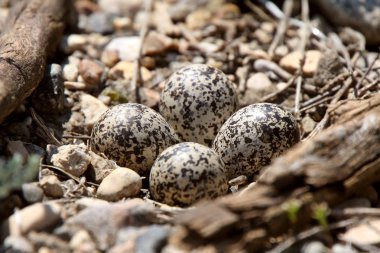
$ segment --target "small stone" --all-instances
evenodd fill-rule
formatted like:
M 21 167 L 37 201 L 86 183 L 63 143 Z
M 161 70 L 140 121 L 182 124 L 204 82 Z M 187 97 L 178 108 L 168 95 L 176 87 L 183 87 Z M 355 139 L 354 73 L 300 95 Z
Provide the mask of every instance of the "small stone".
M 70 241 L 70 248 L 76 252 L 96 252 L 96 245 L 92 239 L 90 234 L 85 230 L 79 230 L 79 231 L 75 233 L 72 237 Z
M 58 198 L 62 197 L 64 195 L 64 191 L 61 185 L 61 183 L 57 177 L 58 176 L 52 175 L 49 175 L 42 177 L 39 182 L 40 185 L 43 190 L 44 194 L 49 197 Z
M 137 237 L 136 244 L 136 252 L 152 253 L 159 252 L 162 245 L 164 245 L 169 235 L 170 231 L 170 227 L 168 226 L 157 225 L 153 225 L 148 227 L 146 232 L 145 232 L 141 235 Z
M 110 201 L 115 201 L 120 200 L 124 198 L 133 197 L 137 195 L 141 189 L 142 185 L 142 180 L 140 176 L 134 171 L 130 169 L 122 167 L 119 167 L 111 172 L 100 184 L 97 193 L 97 197 Z
M 104 67 L 99 63 L 95 61 L 86 59 L 83 59 L 80 64 L 79 67 L 79 72 L 82 77 L 87 84 L 94 85 L 98 85 L 101 83 L 101 79 L 104 71 Z
M 60 219 L 60 213 L 62 208 L 59 204 L 52 202 L 46 202 L 42 203 L 38 203 L 28 206 L 21 210 L 16 212 L 8 218 L 10 235 L 20 235 L 26 234 L 31 231 L 40 231 L 45 229 L 57 223 Z
M 146 56 L 141 59 L 141 65 L 146 68 L 149 69 L 154 69 L 156 66 L 156 62 L 154 57 Z
M 119 56 L 117 51 L 113 51 L 109 50 L 107 51 L 103 51 L 101 55 L 101 61 L 108 67 L 113 67 L 119 60 Z
M 284 45 L 281 45 L 277 47 L 274 52 L 274 59 L 277 61 L 281 59 L 286 55 L 290 52 L 289 51 L 288 47 Z
M 348 244 L 342 244 L 336 243 L 338 244 L 334 244 L 331 249 L 331 253 L 357 253 L 359 252 L 355 249 L 354 249 L 352 245 Z
M 31 253 L 35 252 L 32 244 L 28 239 L 22 236 L 14 235 L 13 236 L 9 236 L 5 238 L 4 243 L 2 249 L 7 249 L 7 250 L 3 252 L 14 252 Z
M 60 47 L 63 52 L 68 53 L 74 52 L 76 50 L 80 50 L 84 48 L 87 44 L 87 39 L 85 35 L 77 34 L 71 34 L 69 35 L 64 37 L 61 42 Z
M 307 76 L 313 76 L 313 75 L 316 71 L 318 67 L 319 60 L 320 60 L 322 55 L 320 51 L 314 50 L 310 50 L 306 52 L 305 57 L 305 63 L 303 67 L 303 73 Z M 302 55 L 300 51 L 295 51 L 290 53 L 285 56 L 280 60 L 279 65 L 285 69 L 293 73 L 295 73 L 298 69 L 299 68 Z
M 142 88 L 139 88 L 139 96 L 142 104 L 143 104 L 151 108 L 157 107 L 160 100 L 160 94 L 158 91 L 144 87 L 140 87 Z M 129 96 L 130 100 L 133 101 L 137 101 L 135 97 L 133 97 Z
M 260 44 L 265 44 L 263 45 L 271 43 L 272 39 L 272 35 L 260 29 L 256 29 L 254 33 L 253 32 L 254 39 L 255 37 Z
M 118 63 L 110 70 L 109 75 L 115 78 L 120 78 L 128 80 L 132 80 L 134 73 L 135 64 L 132 62 L 126 61 L 122 61 Z M 150 71 L 144 67 L 141 67 L 141 75 L 144 82 L 149 81 L 152 77 L 152 75 Z
M 243 96 L 240 99 L 239 103 L 247 105 L 259 102 L 263 97 L 276 91 L 277 91 L 277 87 L 271 81 L 266 74 L 259 72 L 250 76 L 246 84 L 246 89 Z
M 89 154 L 85 145 L 65 145 L 58 147 L 57 152 L 51 156 L 49 160 L 51 164 L 60 168 L 74 176 L 78 177 L 82 175 L 87 169 L 87 167 L 90 163 L 91 158 Z
M 153 206 L 146 203 L 141 199 L 136 198 L 121 202 L 90 207 L 83 210 L 66 220 L 65 227 L 70 231 L 75 232 L 84 229 L 88 231 L 93 237 L 97 245 L 98 249 L 103 250 L 110 248 L 116 241 L 117 234 L 120 228 L 130 226 L 141 226 L 150 224 L 149 216 L 153 214 L 154 210 Z
M 262 22 L 260 25 L 261 30 L 262 30 L 267 33 L 269 34 L 273 34 L 275 30 L 276 26 L 275 28 L 275 23 L 271 22 Z
M 193 30 L 201 28 L 207 24 L 211 20 L 212 16 L 211 12 L 206 9 L 202 8 L 199 9 L 192 12 L 188 15 L 186 17 L 186 24 L 188 28 Z
M 87 89 L 88 86 L 85 83 L 81 82 L 65 81 L 64 83 L 64 87 L 68 89 L 69 90 L 73 90 L 78 91 Z
M 328 249 L 322 242 L 318 241 L 313 241 L 309 242 L 306 242 L 301 248 L 301 249 L 300 253 L 327 253 L 329 252 Z
M 79 28 L 83 29 L 85 32 L 89 33 L 93 33 L 108 34 L 113 32 L 114 30 L 113 24 L 113 20 L 112 16 L 104 12 L 98 11 L 100 12 L 94 12 L 92 13 L 88 16 L 81 15 L 80 17 L 85 17 L 85 19 L 78 23 L 80 24 Z
M 131 28 L 132 22 L 130 18 L 126 17 L 116 17 L 115 19 L 114 17 L 113 24 L 114 28 L 116 31 L 125 30 L 129 28 Z
M 339 236 L 341 238 L 345 241 L 349 242 L 353 242 L 355 244 L 363 245 L 367 245 L 370 244 L 375 245 L 380 243 L 380 233 L 377 231 L 380 231 L 380 219 L 373 219 L 368 221 L 367 221 L 358 225 L 356 225 L 350 228 L 344 233 Z
M 40 202 L 42 200 L 43 196 L 43 191 L 39 186 L 37 182 L 34 182 L 30 183 L 24 183 L 22 186 L 22 194 L 25 200 L 30 203 Z
M 141 45 L 141 41 L 139 37 L 137 36 L 131 36 L 127 37 L 121 37 L 112 39 L 105 47 L 105 51 L 114 51 L 118 52 L 118 56 L 121 60 L 126 61 L 132 61 L 136 60 L 139 56 L 139 50 Z
M 132 18 L 135 16 L 139 9 L 141 9 L 142 5 L 143 5 L 143 1 L 139 0 L 127 0 L 129 1 L 123 0 L 98 0 L 98 4 L 101 9 L 107 13 L 116 15 L 117 16 L 124 16 Z
M 306 117 L 302 118 L 301 123 L 302 128 L 304 132 L 305 133 L 307 134 L 312 132 L 314 129 L 317 123 L 311 118 L 308 116 L 304 116 Z
M 89 150 L 89 154 L 91 157 L 90 165 L 86 172 L 86 178 L 92 182 L 97 183 L 101 183 L 102 180 L 107 176 L 117 167 L 115 162 L 104 158 Z
M 177 47 L 176 45 L 171 38 L 163 34 L 158 33 L 154 31 L 151 31 L 147 36 L 144 41 L 143 48 L 143 54 L 146 55 L 151 55 L 160 54 L 170 49 L 173 49 Z
M 77 204 L 81 211 L 82 210 L 91 207 L 93 207 L 108 204 L 108 202 L 104 200 L 96 198 L 84 197 L 82 197 L 77 200 L 76 200 L 75 204 Z
M 77 79 L 79 72 L 78 67 L 73 64 L 65 64 L 63 67 L 63 79 L 67 81 L 70 81 L 75 82 Z

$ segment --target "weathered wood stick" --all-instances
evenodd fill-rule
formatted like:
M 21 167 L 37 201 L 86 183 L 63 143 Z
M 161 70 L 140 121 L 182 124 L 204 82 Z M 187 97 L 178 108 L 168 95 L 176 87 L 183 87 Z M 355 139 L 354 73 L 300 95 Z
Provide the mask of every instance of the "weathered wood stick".
M 16 4 L 15 8 L 11 11 L 7 21 L 6 26 L 0 38 L 0 124 L 13 111 L 22 103 L 24 99 L 30 95 L 37 86 L 43 77 L 47 59 L 56 47 L 64 30 L 65 20 L 69 5 L 67 0 L 31 0 Z
M 168 242 L 184 250 L 196 249 L 200 252 L 214 252 L 210 249 L 217 250 L 223 248 L 222 252 L 260 252 L 271 247 L 269 238 L 277 236 L 287 232 L 291 229 L 295 231 L 311 224 L 313 214 L 317 204 L 324 203 L 331 207 L 343 201 L 364 187 L 380 180 L 380 93 L 369 99 L 345 102 L 329 110 L 331 120 L 335 124 L 313 138 L 297 145 L 286 154 L 275 160 L 269 167 L 265 168 L 256 185 L 250 190 L 243 194 L 230 196 L 205 203 L 196 208 L 180 214 L 176 217 L 177 229 Z M 296 206 L 297 210 L 295 219 L 291 221 L 289 212 Z

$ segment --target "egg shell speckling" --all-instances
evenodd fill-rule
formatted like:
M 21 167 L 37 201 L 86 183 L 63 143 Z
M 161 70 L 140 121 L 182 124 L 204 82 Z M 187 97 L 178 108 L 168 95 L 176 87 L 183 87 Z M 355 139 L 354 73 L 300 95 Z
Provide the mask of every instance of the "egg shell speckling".
M 147 175 L 157 156 L 166 148 L 179 142 L 179 138 L 171 127 L 162 116 L 150 108 L 141 104 L 133 103 L 127 103 L 114 106 L 109 109 L 103 114 L 95 125 L 92 131 L 90 144 L 92 150 L 98 153 L 104 153 L 108 158 L 113 160 L 120 166 L 126 167 L 136 171 L 141 175 Z
M 212 199 L 227 193 L 228 189 L 227 177 L 223 163 L 221 159 L 215 151 L 207 147 L 197 143 L 189 142 L 183 142 L 170 147 L 161 153 L 157 158 L 151 170 L 150 177 L 150 191 L 154 199 L 165 204 L 184 206 L 189 205 L 200 199 Z
M 206 65 L 200 64 L 194 64 L 183 68 L 172 74 L 168 79 L 161 94 L 159 109 L 160 112 L 173 127 L 181 139 L 185 141 L 195 142 L 209 146 L 211 146 L 213 140 L 224 122 L 236 111 L 238 102 L 237 94 L 233 84 L 222 71 Z
M 220 155 L 226 167 L 228 178 L 231 179 L 241 175 L 251 176 L 258 172 L 264 166 L 268 165 L 272 159 L 278 156 L 300 140 L 300 132 L 295 118 L 288 112 L 279 106 L 274 104 L 266 103 L 259 103 L 250 105 L 239 110 L 230 117 L 225 123 L 220 130 L 214 141 L 212 148 Z

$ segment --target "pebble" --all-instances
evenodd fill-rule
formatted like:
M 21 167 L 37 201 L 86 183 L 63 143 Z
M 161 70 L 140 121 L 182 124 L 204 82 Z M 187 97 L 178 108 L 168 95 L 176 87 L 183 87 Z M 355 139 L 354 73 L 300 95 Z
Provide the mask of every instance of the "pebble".
M 131 28 L 132 22 L 132 20 L 130 18 L 126 17 L 117 17 L 113 19 L 113 24 L 114 28 L 116 31 L 125 30 L 129 28 Z
M 167 239 L 169 235 L 170 231 L 170 227 L 168 226 L 156 225 L 152 225 L 148 227 L 146 232 L 139 236 L 137 238 L 135 246 L 136 250 L 135 252 L 138 253 L 153 253 L 158 252 L 161 250 L 160 249 Z
M 64 87 L 68 89 L 69 90 L 78 91 L 87 89 L 87 85 L 85 83 L 81 82 L 65 81 L 64 83 Z
M 91 151 L 88 151 L 89 155 L 91 156 L 90 165 L 86 172 L 86 178 L 92 182 L 96 183 L 98 184 L 116 168 L 116 164 L 112 161 L 104 158 Z
M 71 116 L 68 122 L 66 122 L 64 126 L 67 131 L 73 131 L 79 133 L 86 134 L 90 134 L 93 126 L 103 112 L 105 112 L 108 108 L 103 102 L 93 96 L 83 92 L 77 92 L 75 95 L 76 101 L 76 105 L 72 112 Z
M 135 65 L 133 62 L 127 61 L 119 61 L 114 67 L 110 69 L 109 74 L 112 77 L 116 79 L 120 79 L 120 78 L 128 80 L 132 80 L 133 78 Z M 151 79 L 152 75 L 150 71 L 146 68 L 145 67 L 141 67 L 141 74 L 143 82 L 145 82 Z
M 144 41 L 143 48 L 143 55 L 152 55 L 159 54 L 163 53 L 168 50 L 177 48 L 178 47 L 171 38 L 163 34 L 153 31 L 151 31 L 147 36 Z
M 88 43 L 87 38 L 85 35 L 77 34 L 69 34 L 71 35 L 63 36 L 65 37 L 61 40 L 60 49 L 64 52 L 68 54 L 73 52 L 76 50 L 82 50 L 87 44 Z
M 109 203 L 108 202 L 104 200 L 96 198 L 84 197 L 81 198 L 77 199 L 75 202 L 76 206 L 77 204 L 80 210 L 81 210 L 92 207 L 104 205 Z
M 16 212 L 8 218 L 10 235 L 20 235 L 26 234 L 31 231 L 38 231 L 43 230 L 55 224 L 61 220 L 60 215 L 62 207 L 58 204 L 53 202 L 46 202 L 42 203 L 38 203 L 28 206 L 21 210 Z
M 118 56 L 121 60 L 126 61 L 133 61 L 137 59 L 139 55 L 139 49 L 141 45 L 141 41 L 139 37 L 137 36 L 130 36 L 126 37 L 120 37 L 112 39 L 105 47 L 105 51 L 114 51 L 118 52 Z
M 254 74 L 249 77 L 246 83 L 246 89 L 243 96 L 240 99 L 239 103 L 247 105 L 259 102 L 263 97 L 267 95 L 276 91 L 277 91 L 277 87 L 271 81 L 266 74 L 259 72 Z
M 79 65 L 79 73 L 84 80 L 86 84 L 93 85 L 98 85 L 101 83 L 104 70 L 104 66 L 103 66 L 98 62 L 91 60 L 87 59 L 83 59 Z
M 90 233 L 95 241 L 98 249 L 103 250 L 109 249 L 116 242 L 117 233 L 122 227 L 147 225 L 150 223 L 149 219 L 149 215 L 153 215 L 154 210 L 153 206 L 146 203 L 141 199 L 137 198 L 133 199 L 130 199 L 126 201 L 95 206 L 87 208 L 66 220 L 65 227 L 72 232 L 84 229 Z
M 343 244 L 337 243 L 338 244 L 334 244 L 331 249 L 331 253 L 357 253 L 359 252 L 355 249 L 354 249 L 352 245 L 347 244 Z
M 202 28 L 203 27 L 211 21 L 212 16 L 211 12 L 204 8 L 201 8 L 192 12 L 188 15 L 186 17 L 186 25 L 189 29 L 193 30 Z
M 101 9 L 107 13 L 113 14 L 117 16 L 124 16 L 132 18 L 135 16 L 139 9 L 141 9 L 142 5 L 143 5 L 143 1 L 139 0 L 127 0 L 129 1 L 123 0 L 98 0 L 98 4 Z
M 10 236 L 6 237 L 3 243 L 2 249 L 7 249 L 7 250 L 3 252 L 14 252 L 27 253 L 31 253 L 35 252 L 32 244 L 28 239 L 22 236 L 14 235 L 12 236 Z
M 353 226 L 347 229 L 348 230 L 339 236 L 339 237 L 345 241 L 359 244 L 366 245 L 370 244 L 375 245 L 380 243 L 380 233 L 377 231 L 380 231 L 380 219 L 372 219 L 363 223 Z
M 76 81 L 79 73 L 78 67 L 74 64 L 65 64 L 63 67 L 63 78 L 65 81 L 69 81 L 74 82 Z
M 117 51 L 107 50 L 108 51 L 103 51 L 101 55 L 101 60 L 106 66 L 111 68 L 112 67 L 120 60 L 119 57 L 119 55 Z
M 277 47 L 274 52 L 274 60 L 278 61 L 283 58 L 283 57 L 289 53 L 289 49 L 288 47 L 284 45 L 281 45 Z
M 110 34 L 114 31 L 113 22 L 113 17 L 107 13 L 99 11 L 100 12 L 94 12 L 92 13 L 88 16 L 80 15 L 80 19 L 81 19 L 83 16 L 84 20 L 80 20 L 79 25 L 79 28 L 83 29 L 85 32 L 90 33 Z
M 256 29 L 254 33 L 253 32 L 253 37 L 261 44 L 267 44 L 271 43 L 272 39 L 272 35 L 266 32 L 261 29 Z
M 22 184 L 22 193 L 23 197 L 28 203 L 32 203 L 39 202 L 42 200 L 43 196 L 43 191 L 36 181 L 31 183 L 26 183 Z
M 97 196 L 102 199 L 110 201 L 115 201 L 120 200 L 124 198 L 133 197 L 137 195 L 140 191 L 142 186 L 142 180 L 140 176 L 134 171 L 130 169 L 122 167 L 119 167 L 114 170 L 106 177 L 104 179 L 100 184 L 97 191 Z
M 327 253 L 329 252 L 328 249 L 322 242 L 318 241 L 312 241 L 310 242 L 306 242 L 301 248 L 300 253 Z
M 314 129 L 317 123 L 310 117 L 308 116 L 306 116 L 302 118 L 301 123 L 302 128 L 304 133 L 309 134 L 307 133 L 311 133 Z
M 303 67 L 303 73 L 307 76 L 313 76 L 313 75 L 316 71 L 318 67 L 318 64 L 321 58 L 322 54 L 320 51 L 314 50 L 308 50 L 310 51 L 306 51 L 305 58 L 305 63 Z M 300 65 L 300 62 L 302 55 L 300 51 L 295 51 L 290 53 L 285 56 L 280 60 L 279 65 L 283 68 L 291 72 L 291 73 L 295 73 L 298 69 Z
M 89 154 L 85 145 L 63 145 L 58 147 L 55 153 L 52 154 L 49 160 L 51 164 L 60 168 L 72 175 L 78 177 L 82 175 L 86 171 L 89 164 L 90 164 L 91 158 Z
M 49 197 L 58 198 L 62 197 L 64 195 L 64 191 L 59 180 L 57 176 L 53 175 L 45 175 L 47 176 L 43 176 L 39 181 L 39 184 L 43 190 L 44 194 Z
M 85 230 L 80 230 L 74 234 L 71 239 L 69 245 L 70 243 L 70 248 L 75 252 L 79 252 L 83 253 L 88 252 L 97 252 L 96 245 L 94 241 L 92 239 L 90 234 Z

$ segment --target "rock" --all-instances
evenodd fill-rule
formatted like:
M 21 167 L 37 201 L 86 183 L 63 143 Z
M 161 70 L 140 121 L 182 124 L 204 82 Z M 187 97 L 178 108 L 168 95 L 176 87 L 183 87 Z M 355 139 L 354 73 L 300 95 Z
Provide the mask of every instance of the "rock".
M 126 17 L 116 17 L 115 19 L 114 17 L 113 24 L 114 28 L 116 31 L 125 30 L 129 28 L 131 28 L 132 22 L 130 18 Z
M 51 164 L 60 168 L 72 175 L 78 177 L 82 175 L 87 169 L 87 167 L 90 163 L 91 158 L 85 145 L 64 145 L 57 148 L 57 152 L 50 157 L 49 161 Z
M 210 11 L 204 8 L 201 8 L 192 12 L 188 15 L 186 17 L 186 25 L 188 28 L 193 30 L 202 28 L 203 27 L 211 21 L 212 15 Z
M 88 86 L 84 83 L 83 82 L 79 82 L 65 81 L 64 83 L 64 87 L 68 89 L 69 90 L 78 91 L 82 90 L 86 90 Z
M 4 249 L 8 249 L 7 250 L 3 252 L 14 252 L 27 253 L 31 253 L 35 252 L 34 248 L 31 242 L 26 238 L 22 236 L 14 235 L 13 236 L 9 236 L 5 238 L 4 243 L 2 247 L 3 251 Z
M 52 64 L 47 66 L 44 77 L 33 94 L 32 102 L 34 107 L 38 112 L 46 114 L 63 114 L 65 96 L 64 95 L 64 87 L 62 73 L 62 69 L 60 65 L 56 64 Z
M 87 44 L 88 43 L 87 38 L 85 35 L 77 34 L 72 34 L 65 36 L 61 41 L 60 48 L 62 51 L 68 54 L 73 52 L 76 50 L 82 50 Z
M 171 38 L 163 34 L 158 33 L 154 31 L 150 31 L 144 41 L 143 48 L 143 55 L 152 55 L 164 53 L 165 51 L 178 48 L 178 45 L 175 44 Z
M 98 62 L 92 60 L 84 59 L 80 62 L 79 68 L 79 72 L 82 77 L 87 84 L 92 85 L 99 85 L 101 82 L 102 77 L 104 70 L 104 66 L 103 66 Z
M 321 87 L 344 71 L 344 66 L 340 59 L 340 57 L 337 51 L 335 50 L 328 50 L 324 51 L 322 56 L 318 64 L 317 70 L 316 71 L 312 79 L 312 83 L 317 86 Z
M 44 194 L 49 197 L 58 198 L 62 197 L 64 195 L 64 191 L 61 185 L 61 183 L 57 177 L 58 176 L 52 175 L 48 175 L 42 177 L 39 182 L 40 185 L 43 190 Z
M 281 45 L 277 47 L 274 52 L 274 60 L 278 61 L 283 58 L 283 57 L 289 53 L 289 51 L 288 47 L 284 45 Z
M 42 203 L 38 203 L 28 206 L 21 210 L 16 212 L 8 218 L 8 223 L 10 235 L 22 235 L 26 234 L 31 231 L 38 231 L 46 229 L 51 226 L 58 223 L 61 220 L 60 215 L 62 207 L 58 204 L 53 202 L 46 202 Z
M 152 218 L 154 210 L 153 206 L 146 203 L 141 199 L 131 199 L 123 202 L 101 205 L 87 208 L 66 220 L 65 227 L 70 233 L 84 229 L 87 231 L 93 236 L 99 250 L 105 250 L 114 245 L 118 231 L 123 227 L 148 225 L 152 222 Z
M 109 50 L 107 51 L 103 51 L 101 55 L 101 61 L 108 67 L 113 67 L 119 60 L 119 56 L 117 51 L 113 51 Z
M 133 62 L 125 61 L 121 61 L 115 65 L 110 71 L 109 74 L 112 78 L 116 79 L 121 78 L 121 79 L 132 80 L 133 78 L 135 65 Z M 143 82 L 145 82 L 151 79 L 152 75 L 149 70 L 144 67 L 141 67 L 141 74 Z
M 37 182 L 33 182 L 31 183 L 24 183 L 22 186 L 22 193 L 23 197 L 27 202 L 32 203 L 39 202 L 42 200 L 43 196 L 43 191 L 39 186 Z
M 141 235 L 137 237 L 136 244 L 135 249 L 136 247 L 136 253 L 150 253 L 161 252 L 161 249 L 164 245 L 169 235 L 170 229 L 170 227 L 168 226 L 153 225 L 148 227 L 146 232 L 145 232 Z
M 310 51 L 306 51 L 305 58 L 305 63 L 303 67 L 303 73 L 307 76 L 313 76 L 313 75 L 316 71 L 318 67 L 318 64 L 320 60 L 322 55 L 320 51 L 314 50 L 308 50 Z M 300 65 L 300 61 L 302 56 L 301 52 L 297 51 L 295 51 L 290 53 L 285 56 L 280 60 L 279 65 L 283 68 L 291 72 L 291 73 L 295 73 L 298 69 Z
M 380 229 L 380 219 L 374 219 L 367 221 L 364 223 L 359 224 L 349 228 L 348 229 L 345 233 L 342 234 L 338 237 L 348 242 L 352 242 L 355 244 L 364 245 L 373 244 L 371 245 L 379 244 L 380 242 L 380 233 L 378 232 Z
M 104 200 L 96 198 L 82 197 L 78 199 L 77 199 L 75 203 L 77 204 L 79 209 L 82 210 L 86 208 L 98 206 L 108 204 L 108 202 Z
M 129 1 L 123 0 L 98 0 L 98 4 L 101 9 L 107 13 L 116 15 L 117 16 L 125 16 L 133 19 L 133 18 L 141 7 L 142 7 L 143 3 L 143 1 L 139 0 L 127 0 Z
M 107 13 L 99 11 L 91 13 L 89 16 L 80 15 L 80 17 L 79 28 L 84 30 L 85 32 L 90 33 L 110 34 L 114 31 L 113 22 L 113 17 Z
M 75 108 L 73 107 L 71 116 L 68 122 L 66 122 L 64 126 L 67 131 L 72 131 L 76 132 L 91 135 L 91 130 L 95 122 L 96 122 L 103 112 L 105 112 L 108 108 L 103 102 L 96 98 L 86 93 L 82 92 L 78 92 L 73 96 L 76 100 Z
M 306 242 L 301 248 L 300 253 L 327 253 L 329 252 L 328 249 L 322 242 L 318 241 L 312 241 L 310 242 Z
M 95 153 L 91 151 L 88 151 L 89 155 L 91 156 L 90 165 L 85 174 L 86 174 L 86 178 L 92 182 L 99 184 L 103 179 L 107 176 L 117 167 L 116 163 L 112 161 L 102 157 Z
M 106 177 L 104 179 L 100 184 L 97 191 L 97 196 L 102 199 L 110 201 L 115 201 L 120 200 L 124 198 L 133 197 L 137 195 L 141 189 L 142 185 L 142 180 L 140 176 L 134 171 L 130 169 L 122 167 L 119 167 L 114 170 Z
M 126 61 L 133 61 L 137 59 L 139 55 L 138 56 L 139 49 L 141 45 L 141 41 L 139 37 L 137 36 L 129 36 L 127 37 L 121 37 L 112 39 L 105 47 L 105 51 L 114 51 L 118 52 L 118 56 L 121 60 Z
M 271 43 L 272 39 L 272 35 L 266 32 L 261 29 L 256 29 L 253 34 L 254 38 L 261 44 L 265 45 Z
M 75 252 L 98 252 L 96 248 L 96 244 L 95 243 L 92 239 L 91 235 L 85 230 L 79 230 L 79 231 L 75 233 L 72 237 L 70 241 L 70 248 Z
M 358 251 L 354 249 L 352 245 L 348 244 L 342 244 L 336 243 L 338 244 L 334 244 L 331 249 L 331 253 L 358 253 Z
M 67 81 L 70 81 L 75 82 L 77 79 L 79 72 L 78 67 L 73 64 L 65 64 L 63 67 L 63 79 Z
M 182 21 L 188 16 L 195 10 L 201 7 L 206 5 L 209 1 L 207 0 L 182 0 L 180 1 L 176 1 L 175 4 L 171 4 L 168 10 L 169 13 L 172 20 L 177 21 Z
M 312 132 L 314 129 L 317 123 L 310 117 L 308 116 L 306 116 L 302 118 L 301 123 L 302 128 L 304 132 L 305 133 L 307 134 Z
M 246 83 L 246 89 L 243 96 L 240 99 L 239 104 L 246 105 L 256 103 L 258 102 L 265 96 L 278 90 L 277 89 L 277 88 L 264 73 L 259 72 L 250 76 Z

